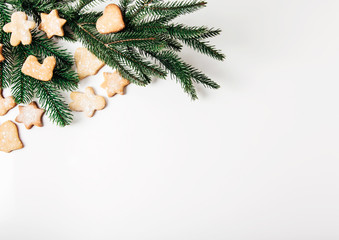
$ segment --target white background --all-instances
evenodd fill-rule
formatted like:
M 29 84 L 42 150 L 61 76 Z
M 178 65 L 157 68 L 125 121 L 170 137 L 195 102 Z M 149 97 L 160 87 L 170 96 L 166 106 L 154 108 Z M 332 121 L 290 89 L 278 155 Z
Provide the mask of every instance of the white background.
M 7 240 L 104 240 L 108 239 L 131 240 L 282 240 L 290 239 L 325 240 L 339 239 L 339 125 L 339 0 L 209 0 L 208 8 L 181 19 L 188 24 L 221 27 L 223 35 L 212 40 L 227 56 L 227 61 L 220 63 L 186 49 L 183 53 L 183 58 L 204 71 L 223 86 L 220 90 L 207 90 L 199 87 L 200 100 L 192 103 L 173 80 L 158 80 L 146 88 L 130 85 L 125 96 L 117 96 L 108 100 L 108 107 L 90 119 L 79 113 L 75 114 L 74 124 L 65 128 L 59 128 L 51 124 L 44 117 L 45 127 L 27 130 L 20 124 L 20 135 L 25 145 L 25 149 L 8 154 L 0 153 L 0 240 Z M 102 72 L 112 70 L 105 68 L 97 76 L 85 79 L 80 83 L 80 90 L 93 85 L 98 94 L 105 95 L 105 91 L 98 86 L 103 82 Z M 14 119 L 18 112 L 16 108 L 0 120 Z M 67 45 L 70 51 L 75 52 L 76 45 Z

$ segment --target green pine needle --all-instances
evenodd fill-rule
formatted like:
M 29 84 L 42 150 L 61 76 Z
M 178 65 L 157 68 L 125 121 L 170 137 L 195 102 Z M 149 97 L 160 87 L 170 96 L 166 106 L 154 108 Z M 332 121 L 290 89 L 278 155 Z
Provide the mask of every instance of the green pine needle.
M 10 21 L 10 11 L 7 7 L 7 3 L 15 10 L 23 11 L 34 18 L 38 24 L 41 20 L 39 15 L 44 12 L 49 13 L 52 9 L 57 9 L 61 17 L 68 21 L 64 27 L 65 35 L 62 39 L 69 41 L 79 41 L 94 54 L 108 65 L 118 70 L 123 77 L 138 85 L 144 86 L 150 83 L 153 78 L 165 78 L 168 74 L 180 84 L 186 93 L 190 95 L 192 99 L 197 99 L 197 93 L 195 89 L 195 84 L 201 84 L 206 87 L 216 89 L 220 86 L 199 70 L 182 60 L 179 55 L 184 44 L 198 52 L 220 61 L 225 60 L 225 55 L 207 40 L 220 34 L 222 30 L 203 26 L 187 26 L 183 24 L 172 22 L 177 18 L 186 14 L 192 13 L 205 7 L 207 2 L 198 0 L 176 0 L 172 1 L 160 0 L 120 0 L 119 5 L 122 11 L 126 28 L 118 33 L 110 34 L 99 34 L 96 28 L 97 19 L 102 16 L 102 12 L 89 11 L 94 7 L 106 0 L 6 0 L 6 4 L 0 0 L 0 26 Z M 76 89 L 78 81 L 77 75 L 71 68 L 73 64 L 72 56 L 64 50 L 56 46 L 52 40 L 46 39 L 42 33 L 34 32 L 32 45 L 20 47 L 24 50 L 26 56 L 34 53 L 40 61 L 49 56 L 56 56 L 57 64 L 52 81 L 46 83 L 40 82 L 23 75 L 19 70 L 25 58 L 19 51 L 6 44 L 9 40 L 9 34 L 0 33 L 0 40 L 5 39 L 4 53 L 8 60 L 0 64 L 0 84 L 5 87 L 12 86 L 12 90 L 17 102 L 29 102 L 35 94 L 53 121 L 62 126 L 69 124 L 71 119 L 70 111 L 62 99 L 58 91 L 64 90 L 69 91 Z M 13 69 L 17 70 L 11 74 Z M 7 56 L 12 55 L 16 57 Z
M 16 47 L 12 47 L 9 42 L 11 35 L 0 31 L 0 42 L 4 44 L 2 53 L 6 59 L 0 65 L 0 88 L 5 88 L 10 87 L 13 96 L 18 104 L 29 104 L 36 97 L 41 106 L 45 109 L 47 114 L 53 122 L 60 126 L 65 126 L 70 124 L 72 119 L 72 115 L 70 110 L 58 91 L 61 90 L 71 91 L 76 89 L 78 85 L 78 76 L 72 69 L 74 61 L 72 56 L 65 50 L 56 45 L 52 40 L 48 39 L 40 32 L 35 29 L 32 33 L 32 43 L 29 45 L 20 45 Z M 49 56 L 54 56 L 57 62 L 52 80 L 48 82 L 39 81 L 22 73 L 21 69 L 25 61 L 29 55 L 34 55 L 41 61 Z M 44 1 L 40 0 L 21 0 L 15 1 L 5 1 L 13 6 L 14 9 L 24 11 L 35 18 L 39 18 L 41 12 L 45 11 L 49 12 L 56 2 L 60 2 L 55 0 L 48 0 Z M 0 25 L 1 29 L 6 23 L 10 22 L 11 11 L 6 3 L 0 2 Z

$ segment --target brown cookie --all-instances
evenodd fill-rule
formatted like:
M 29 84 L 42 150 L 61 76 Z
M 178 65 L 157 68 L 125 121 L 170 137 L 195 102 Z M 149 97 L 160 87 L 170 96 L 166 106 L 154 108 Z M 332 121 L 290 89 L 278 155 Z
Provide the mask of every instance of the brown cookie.
M 124 22 L 122 13 L 119 7 L 115 4 L 109 4 L 105 9 L 102 16 L 97 20 L 96 27 L 99 33 L 104 34 L 115 33 L 120 31 L 124 29 L 125 28 L 125 24 Z
M 43 13 L 41 13 L 41 23 L 39 27 L 39 29 L 45 32 L 46 32 L 48 38 L 52 38 L 54 36 L 64 36 L 64 32 L 63 27 L 64 25 L 67 21 L 66 20 L 59 17 L 58 10 L 52 10 L 49 14 Z
M 53 76 L 53 72 L 56 65 L 56 60 L 53 56 L 45 58 L 42 65 L 41 65 L 36 57 L 31 55 L 27 58 L 22 67 L 22 73 L 29 76 L 41 81 L 49 81 L 51 80 Z
M 108 97 L 112 97 L 117 94 L 124 95 L 124 90 L 126 86 L 130 84 L 130 81 L 124 78 L 120 75 L 118 71 L 114 71 L 113 73 L 104 72 L 103 74 L 105 79 L 101 86 L 103 88 L 107 91 Z
M 4 61 L 5 59 L 3 55 L 2 54 L 3 48 L 3 44 L 0 44 L 0 63 Z
M 2 151 L 8 153 L 13 152 L 11 151 L 17 150 L 23 148 L 23 145 L 19 137 L 17 125 L 11 121 L 8 121 L 0 125 L 0 151 Z
M 70 109 L 74 111 L 81 112 L 85 112 L 86 116 L 91 117 L 94 115 L 95 111 L 104 109 L 106 105 L 106 101 L 105 101 L 104 97 L 95 95 L 93 88 L 89 87 L 85 88 L 85 93 L 77 92 L 72 92 L 70 96 L 73 101 L 70 105 Z
M 11 37 L 10 42 L 12 46 L 17 46 L 22 42 L 23 45 L 27 45 L 31 44 L 32 40 L 31 30 L 35 28 L 35 22 L 31 21 L 28 21 L 27 15 L 23 12 L 16 12 L 12 14 L 11 18 L 11 22 L 6 24 L 3 28 L 3 30 L 7 33 L 11 32 L 12 33 Z
M 0 116 L 2 116 L 6 115 L 9 110 L 13 109 L 16 105 L 16 103 L 13 97 L 12 96 L 4 98 L 2 95 L 2 91 L 0 88 Z
M 85 48 L 81 47 L 81 48 L 76 49 L 74 56 L 80 81 L 81 80 L 87 77 L 92 75 L 96 75 L 101 68 L 106 64 L 100 60 L 93 54 Z
M 43 126 L 42 121 L 42 117 L 45 111 L 45 110 L 38 108 L 37 104 L 34 102 L 33 102 L 26 106 L 19 106 L 19 114 L 16 118 L 15 121 L 19 123 L 23 123 L 27 129 L 31 129 L 34 126 L 41 127 Z

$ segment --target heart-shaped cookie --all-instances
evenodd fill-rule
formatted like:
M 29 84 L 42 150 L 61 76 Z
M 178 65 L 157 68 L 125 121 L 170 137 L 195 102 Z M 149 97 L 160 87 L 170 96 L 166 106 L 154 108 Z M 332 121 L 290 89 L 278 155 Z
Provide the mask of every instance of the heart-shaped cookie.
M 124 22 L 122 13 L 119 7 L 115 4 L 109 4 L 105 9 L 102 16 L 97 20 L 96 27 L 99 33 L 104 34 L 115 33 L 120 31 L 124 29 L 125 28 L 125 24 Z
M 23 145 L 19 137 L 18 130 L 17 126 L 11 121 L 7 121 L 0 126 L 0 151 L 2 151 L 8 153 L 13 152 L 11 151 L 17 150 L 23 148 Z

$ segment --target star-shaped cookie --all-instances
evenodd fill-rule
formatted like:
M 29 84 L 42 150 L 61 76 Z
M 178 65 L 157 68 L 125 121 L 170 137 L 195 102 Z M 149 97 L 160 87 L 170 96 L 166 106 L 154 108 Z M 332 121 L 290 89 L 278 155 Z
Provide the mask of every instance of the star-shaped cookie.
M 86 116 L 91 117 L 94 115 L 95 111 L 104 109 L 106 105 L 106 101 L 105 101 L 104 97 L 95 95 L 93 88 L 89 87 L 85 88 L 85 93 L 77 92 L 72 92 L 70 96 L 73 101 L 73 102 L 70 103 L 70 109 L 74 111 L 81 112 L 85 112 Z
M 33 102 L 26 106 L 19 106 L 19 114 L 16 118 L 15 121 L 19 123 L 23 123 L 27 129 L 31 129 L 34 126 L 41 127 L 43 126 L 42 121 L 42 117 L 45 111 L 45 110 L 38 108 L 37 104 L 34 102 Z
M 11 18 L 11 22 L 6 24 L 3 28 L 3 30 L 7 33 L 11 32 L 12 33 L 11 37 L 10 42 L 12 46 L 17 46 L 22 42 L 23 45 L 27 45 L 31 44 L 32 40 L 32 36 L 30 31 L 35 28 L 35 22 L 26 20 L 28 19 L 27 15 L 23 12 L 16 12 L 12 14 Z
M 114 71 L 113 73 L 104 72 L 103 75 L 105 80 L 104 81 L 101 85 L 101 87 L 105 89 L 107 91 L 108 97 L 112 97 L 117 94 L 124 95 L 124 90 L 126 86 L 130 84 L 130 81 L 124 78 L 120 75 L 118 71 Z
M 16 105 L 14 98 L 12 96 L 4 98 L 2 95 L 2 91 L 0 88 L 0 116 L 2 116 L 6 115 L 8 111 L 15 107 Z
M 41 13 L 41 23 L 39 27 L 39 29 L 45 32 L 46 32 L 48 38 L 52 38 L 54 36 L 64 36 L 64 34 L 63 25 L 67 22 L 66 20 L 59 17 L 58 10 L 52 10 L 49 14 L 43 13 Z
M 106 64 L 100 60 L 93 54 L 85 48 L 81 47 L 81 48 L 76 49 L 74 56 L 80 81 L 81 80 L 87 77 L 92 75 L 96 75 L 101 68 Z
M 0 125 L 0 151 L 2 151 L 8 153 L 13 152 L 11 151 L 17 150 L 23 148 L 23 145 L 19 137 L 17 125 L 11 121 L 8 121 Z
M 3 48 L 3 44 L 0 44 L 0 63 L 4 61 L 5 59 L 3 55 L 2 54 Z

